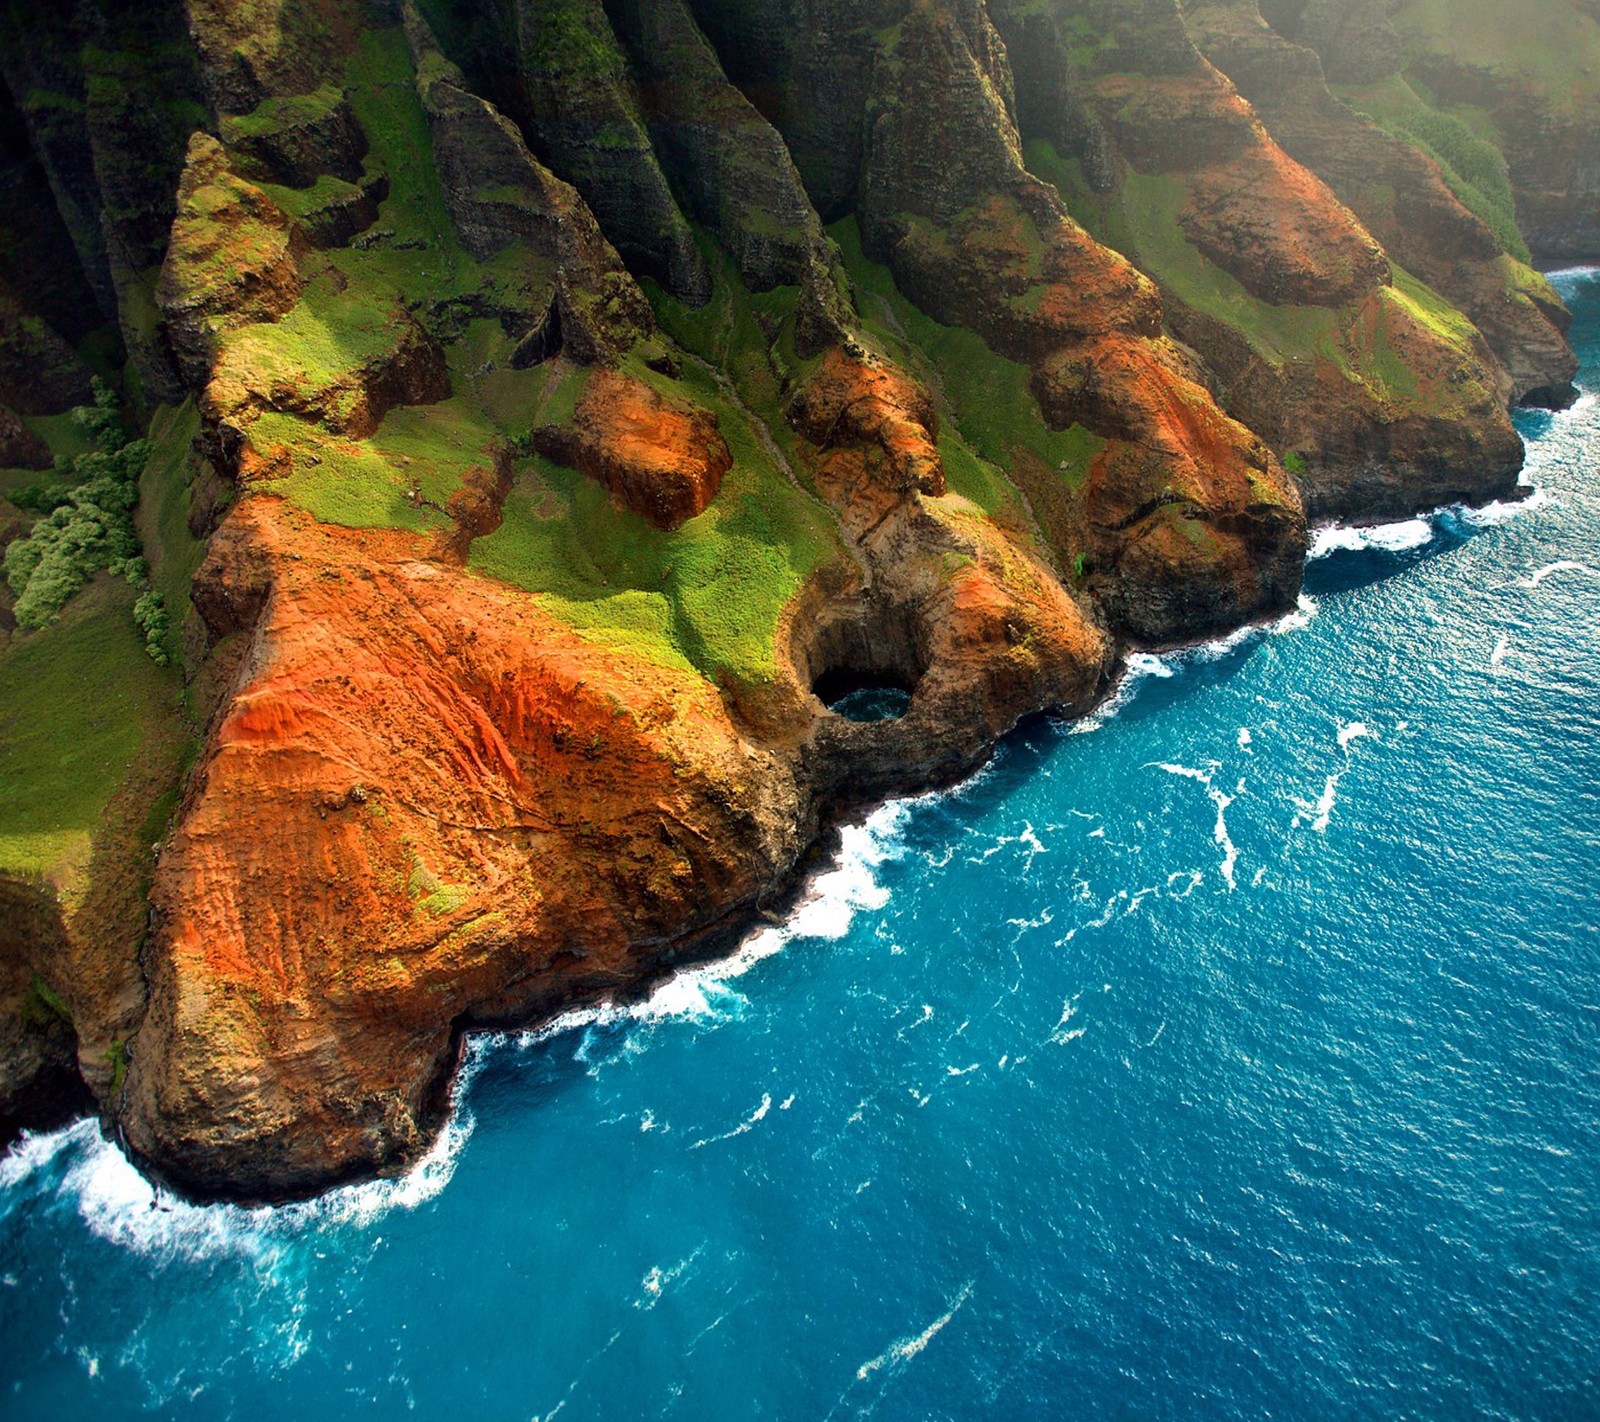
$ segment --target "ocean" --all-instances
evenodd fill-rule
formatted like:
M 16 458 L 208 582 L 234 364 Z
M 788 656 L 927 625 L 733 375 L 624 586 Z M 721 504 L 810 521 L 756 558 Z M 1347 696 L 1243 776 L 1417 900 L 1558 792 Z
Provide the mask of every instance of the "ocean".
M 1276 624 L 1176 655 L 1136 657 L 1116 699 L 1088 722 L 1024 727 L 974 780 L 952 791 L 888 804 L 845 830 L 839 854 L 789 921 L 756 933 L 732 960 L 678 976 L 642 1005 L 471 1043 L 450 1127 L 414 1173 L 279 1210 L 195 1207 L 157 1195 L 89 1122 L 23 1140 L 0 1163 L 0 1413 L 9 1418 L 323 1419 L 360 1415 L 482 1419 L 1583 1418 L 1600 1416 L 1600 396 L 1600 272 L 1561 273 L 1588 391 L 1571 411 L 1521 414 L 1532 494 L 1520 504 L 1445 511 L 1378 530 L 1321 530 L 1299 609 Z

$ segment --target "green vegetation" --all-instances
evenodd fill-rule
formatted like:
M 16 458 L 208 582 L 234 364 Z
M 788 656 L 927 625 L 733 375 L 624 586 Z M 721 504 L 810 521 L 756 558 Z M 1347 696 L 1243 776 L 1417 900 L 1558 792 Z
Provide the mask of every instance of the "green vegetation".
M 1123 252 L 1159 284 L 1167 301 L 1218 322 L 1243 337 L 1258 356 L 1273 365 L 1323 361 L 1331 363 L 1379 404 L 1413 403 L 1436 409 L 1482 392 L 1437 382 L 1424 383 L 1395 346 L 1395 336 L 1410 325 L 1418 325 L 1465 356 L 1472 354 L 1474 330 L 1467 318 L 1411 274 L 1394 267 L 1393 285 L 1379 288 L 1374 302 L 1343 309 L 1272 304 L 1259 299 L 1187 241 L 1177 220 L 1188 195 L 1180 179 L 1126 173 L 1120 186 L 1104 196 L 1090 192 L 1077 162 L 1064 162 L 1046 142 L 1027 145 L 1028 166 L 1043 179 L 1055 184 L 1074 215 L 1101 241 Z
M 73 1024 L 73 1015 L 65 1002 L 43 979 L 38 973 L 34 972 L 30 978 L 29 986 L 20 1006 L 19 1014 L 25 1026 L 37 1029 L 46 1028 L 56 1021 Z
M 359 372 L 393 353 L 409 320 L 394 304 L 372 299 L 354 300 L 324 280 L 308 284 L 299 301 L 277 321 L 246 325 L 228 333 L 222 340 L 219 367 L 265 396 L 276 390 L 289 390 L 298 405 L 323 409 L 331 420 L 343 423 L 361 395 Z
M 80 866 L 87 863 L 90 837 L 122 779 L 144 747 L 147 726 L 165 710 L 175 691 L 174 677 L 150 661 L 132 617 L 134 592 L 125 582 L 101 576 L 68 604 L 53 624 L 36 634 L 13 637 L 0 646 L 0 870 L 48 874 L 64 863 Z
M 754 682 L 773 675 L 773 641 L 783 604 L 821 562 L 839 555 L 829 514 L 789 478 L 755 422 L 781 427 L 778 384 L 766 359 L 762 320 L 782 322 L 793 307 L 793 290 L 751 298 L 741 286 L 738 318 L 728 321 L 732 349 L 718 353 L 756 416 L 709 375 L 694 368 L 679 382 L 644 365 L 645 349 L 627 369 L 677 399 L 689 398 L 715 412 L 736 462 L 711 510 L 673 533 L 663 533 L 616 505 L 603 487 L 534 456 L 523 460 L 499 530 L 472 545 L 472 567 L 544 596 L 549 609 L 589 638 L 629 648 L 658 663 Z M 350 101 L 372 145 L 368 163 L 386 170 L 392 182 L 376 228 L 384 241 L 330 253 L 350 286 L 341 293 L 314 283 L 282 321 L 242 329 L 226 338 L 229 366 L 293 387 L 311 409 L 317 390 L 342 391 L 352 368 L 393 348 L 390 293 L 428 315 L 485 286 L 547 287 L 547 276 L 527 252 L 514 249 L 487 263 L 474 263 L 457 242 L 433 167 L 425 115 L 416 98 L 404 36 L 392 30 L 368 33 L 347 73 Z M 252 442 L 265 453 L 284 451 L 290 472 L 268 485 L 323 522 L 355 527 L 388 526 L 423 534 L 449 528 L 446 505 L 470 469 L 490 462 L 497 448 L 524 448 L 530 427 L 571 417 L 588 373 L 562 360 L 528 372 L 509 368 L 511 342 L 495 321 L 476 318 L 449 329 L 453 397 L 435 405 L 393 409 L 367 439 L 348 439 L 288 413 L 266 413 L 252 427 Z M 731 316 L 731 294 L 718 311 Z
M 1007 476 L 1020 452 L 1059 473 L 1067 485 L 1079 484 L 1105 442 L 1077 424 L 1061 432 L 1049 429 L 1031 393 L 1028 368 L 995 354 L 978 335 L 963 328 L 943 326 L 912 305 L 897 289 L 887 268 L 866 260 L 854 218 L 837 223 L 828 230 L 838 243 L 859 295 L 867 329 L 891 354 L 942 392 L 967 455 L 949 459 L 944 439 L 940 441 L 950 485 L 1001 522 L 1008 522 L 1019 501 Z
M 398 26 L 364 32 L 346 71 L 349 102 L 368 140 L 367 172 L 387 174 L 390 186 L 374 231 L 395 234 L 381 245 L 336 249 L 330 259 L 361 289 L 397 293 L 412 307 L 446 300 L 476 282 L 475 266 L 456 239 L 435 168 L 426 116 L 414 87 L 414 70 L 404 33 Z
M 252 430 L 252 439 L 263 450 L 281 444 L 294 452 L 294 472 L 269 486 L 323 522 L 350 527 L 393 527 L 420 533 L 448 527 L 444 505 L 467 471 L 492 459 L 492 446 L 503 439 L 470 398 L 458 397 L 435 405 L 393 409 L 372 437 L 360 441 L 317 432 L 292 415 L 274 412 L 262 415 Z
M 199 426 L 199 414 L 191 400 L 179 407 L 161 407 L 153 414 L 148 435 L 150 453 L 141 479 L 136 521 L 150 573 L 150 588 L 135 605 L 135 618 L 145 630 L 147 644 L 159 645 L 169 659 L 176 660 L 180 653 L 177 634 L 188 612 L 192 579 L 204 556 L 205 543 L 190 532 L 192 445 Z
M 125 1081 L 129 1060 L 129 1053 L 127 1041 L 120 1039 L 113 1039 L 111 1046 L 105 1051 L 105 1059 L 110 1067 L 112 1075 L 110 1085 L 110 1092 L 114 1095 L 120 1091 Z
M 1477 333 L 1470 320 L 1421 281 L 1397 265 L 1392 265 L 1392 300 L 1403 307 L 1415 319 L 1429 329 L 1431 333 L 1463 354 L 1469 354 L 1475 345 Z
M 141 584 L 147 574 L 133 523 L 133 510 L 149 446 L 145 440 L 128 440 L 121 426 L 115 394 L 101 382 L 96 384 L 96 404 L 75 413 L 97 447 L 76 457 L 73 467 L 77 483 L 61 504 L 39 520 L 27 536 L 14 540 L 6 549 L 4 567 L 9 586 L 17 599 L 14 612 L 19 627 L 32 631 L 50 624 L 73 595 L 98 571 L 104 568 Z
M 1527 0 L 1511 15 L 1498 0 L 1406 0 L 1391 17 L 1408 56 L 1423 53 L 1448 55 L 1470 66 L 1517 76 L 1548 101 L 1563 116 L 1600 101 L 1600 23 L 1593 10 L 1571 0 Z
M 833 524 L 824 507 L 789 479 L 766 447 L 754 416 L 728 397 L 711 376 L 692 368 L 679 385 L 632 361 L 628 372 L 682 399 L 686 392 L 716 414 L 734 461 L 717 498 L 704 513 L 670 532 L 662 532 L 618 504 L 594 481 L 536 456 L 522 462 L 498 531 L 473 543 L 470 566 L 522 588 L 545 594 L 545 606 L 588 638 L 625 649 L 658 664 L 751 684 L 769 680 L 774 673 L 774 638 L 783 607 L 810 573 L 839 554 Z
M 236 116 L 226 115 L 221 119 L 221 137 L 227 143 L 273 135 L 295 127 L 322 122 L 332 115 L 342 100 L 342 92 L 334 84 L 325 84 L 311 93 L 265 99 L 249 114 Z
M 1055 185 L 1072 214 L 1099 240 L 1128 256 L 1174 300 L 1237 331 L 1258 355 L 1274 365 L 1311 357 L 1319 347 L 1331 346 L 1339 326 L 1338 314 L 1327 308 L 1272 304 L 1255 296 L 1227 272 L 1214 264 L 1187 240 L 1177 219 L 1188 198 L 1181 179 L 1128 173 L 1118 190 L 1102 195 L 1091 191 L 1076 160 L 1062 160 L 1048 142 L 1036 141 L 1026 145 L 1027 163 L 1036 176 Z
M 1517 225 L 1513 192 L 1506 164 L 1495 139 L 1492 123 L 1481 110 L 1461 108 L 1445 111 L 1434 107 L 1403 77 L 1395 75 L 1375 85 L 1337 90 L 1341 97 L 1392 135 L 1422 150 L 1438 163 L 1444 180 L 1461 203 L 1488 226 L 1504 249 L 1523 264 L 1530 260 L 1527 248 Z

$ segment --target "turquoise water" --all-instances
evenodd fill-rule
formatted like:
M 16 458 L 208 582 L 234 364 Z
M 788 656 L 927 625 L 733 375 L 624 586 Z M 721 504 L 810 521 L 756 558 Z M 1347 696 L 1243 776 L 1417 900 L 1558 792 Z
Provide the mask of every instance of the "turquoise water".
M 88 1125 L 25 1142 L 0 1167 L 0 1411 L 9 1417 L 342 1418 L 350 1415 L 497 1418 L 1564 1418 L 1600 1416 L 1600 407 L 1591 393 L 1570 413 L 1525 417 L 1536 497 L 1519 511 L 1450 512 L 1370 534 L 1324 534 L 1301 611 L 1275 628 L 1182 657 L 1141 659 L 1119 702 L 1087 728 L 1034 726 L 958 792 L 889 806 L 846 833 L 838 862 L 791 924 L 755 937 L 732 964 L 670 983 L 647 1007 L 532 1038 L 476 1043 L 451 1129 L 418 1173 L 275 1213 L 161 1202 Z M 1588 387 L 1600 390 L 1600 277 L 1570 275 Z

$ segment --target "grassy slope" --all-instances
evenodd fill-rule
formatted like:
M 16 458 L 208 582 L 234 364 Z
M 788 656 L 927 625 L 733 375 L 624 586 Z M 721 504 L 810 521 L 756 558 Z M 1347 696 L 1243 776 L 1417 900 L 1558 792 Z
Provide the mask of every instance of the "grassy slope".
M 1516 223 L 1515 203 L 1509 176 L 1491 121 L 1482 110 L 1461 106 L 1446 110 L 1438 108 L 1404 77 L 1397 74 L 1373 85 L 1335 88 L 1341 98 L 1388 132 L 1422 151 L 1438 162 L 1442 176 L 1459 201 L 1490 228 L 1503 248 L 1525 269 L 1530 255 Z M 1530 271 L 1527 279 L 1541 280 Z
M 693 367 L 675 383 L 632 361 L 630 372 L 713 410 L 736 461 L 713 508 L 673 533 L 662 533 L 622 508 L 599 486 L 536 457 L 522 460 L 499 530 L 474 544 L 472 568 L 542 595 L 548 609 L 589 637 L 669 665 L 757 682 L 773 675 L 773 640 L 782 607 L 807 575 L 838 552 L 827 510 L 787 477 L 741 403 Z M 381 348 L 381 312 L 398 297 L 426 319 L 447 299 L 492 286 L 548 284 L 531 253 L 511 250 L 487 263 L 475 263 L 457 243 L 429 155 L 428 133 L 402 36 L 393 30 L 370 33 L 350 69 L 351 101 L 372 145 L 368 163 L 389 173 L 391 187 L 376 228 L 395 236 L 370 248 L 343 248 L 330 255 L 350 286 L 342 295 L 314 286 L 282 322 L 248 328 L 230 339 L 230 349 L 253 368 L 286 374 L 305 387 L 330 385 L 353 363 Z M 508 368 L 512 342 L 494 321 L 478 320 L 448 331 L 453 396 L 438 405 L 393 410 L 366 441 L 335 437 L 288 415 L 268 414 L 255 427 L 256 442 L 295 451 L 294 472 L 269 486 L 320 520 L 354 527 L 389 526 L 424 533 L 446 527 L 444 506 L 468 469 L 489 460 L 496 446 L 519 445 L 532 427 L 571 416 L 586 374 L 564 362 L 525 372 Z
M 191 401 L 178 408 L 160 407 L 153 416 L 148 434 L 153 449 L 140 482 L 140 500 L 135 519 L 151 574 L 151 586 L 161 597 L 169 614 L 168 656 L 176 662 L 180 653 L 180 632 L 189 607 L 192 579 L 204 555 L 205 543 L 189 532 L 191 446 L 199 424 L 199 415 Z
M 0 871 L 39 873 L 62 879 L 70 892 L 76 873 L 87 864 L 91 836 L 107 805 L 178 691 L 178 677 L 149 660 L 131 614 L 135 594 L 125 581 L 102 574 L 67 605 L 57 622 L 37 634 L 13 637 L 0 648 Z
M 1068 488 L 1081 483 L 1093 458 L 1104 448 L 1104 441 L 1078 425 L 1059 432 L 1048 428 L 1030 391 L 1028 368 L 995 354 L 977 334 L 963 328 L 943 326 L 919 310 L 898 291 L 887 268 L 867 260 L 861 250 L 858 227 L 852 217 L 828 229 L 840 246 L 857 293 L 867 334 L 942 395 L 949 419 L 939 441 L 949 484 L 1005 527 L 1022 522 L 1019 495 L 1008 477 L 1020 452 L 1057 473 Z
M 1448 54 L 1469 65 L 1515 73 L 1549 101 L 1560 115 L 1600 104 L 1600 25 L 1568 0 L 1526 0 L 1512 7 L 1499 0 L 1407 0 L 1391 18 L 1408 51 Z
M 1131 257 L 1172 299 L 1239 332 L 1262 359 L 1277 367 L 1292 362 L 1329 362 L 1382 406 L 1416 405 L 1443 414 L 1473 391 L 1458 390 L 1442 381 L 1425 388 L 1402 358 L 1391 339 L 1393 323 L 1409 317 L 1464 354 L 1471 352 L 1473 329 L 1465 316 L 1416 278 L 1394 266 L 1393 285 L 1379 289 L 1379 306 L 1370 320 L 1356 321 L 1357 310 L 1272 304 L 1259 299 L 1187 241 L 1177 220 L 1187 195 L 1180 179 L 1127 173 L 1120 187 L 1105 196 L 1090 192 L 1076 163 L 1061 160 L 1049 143 L 1034 142 L 1026 150 L 1031 171 L 1057 187 L 1075 217 L 1101 241 Z

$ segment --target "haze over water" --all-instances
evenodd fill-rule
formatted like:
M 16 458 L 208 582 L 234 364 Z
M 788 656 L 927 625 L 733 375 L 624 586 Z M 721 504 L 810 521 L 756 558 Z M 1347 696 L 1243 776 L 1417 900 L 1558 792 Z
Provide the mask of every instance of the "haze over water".
M 1324 534 L 1300 612 L 1274 629 L 1182 657 L 1140 659 L 1118 704 L 1089 727 L 1037 726 L 1008 742 L 988 772 L 954 793 L 888 806 L 846 834 L 842 858 L 790 924 L 752 939 L 737 961 L 669 983 L 647 1007 L 530 1038 L 476 1041 L 451 1129 L 419 1172 L 281 1211 L 198 1209 L 157 1197 L 90 1124 L 26 1141 L 0 1164 L 0 1412 L 9 1417 L 342 1418 L 351 1415 L 529 1418 L 1574 1417 L 1600 1414 L 1600 400 L 1591 392 L 1569 413 L 1523 415 L 1535 500 L 1519 510 L 1457 511 L 1367 534 Z M 1600 274 L 1564 275 L 1588 391 L 1600 390 Z

